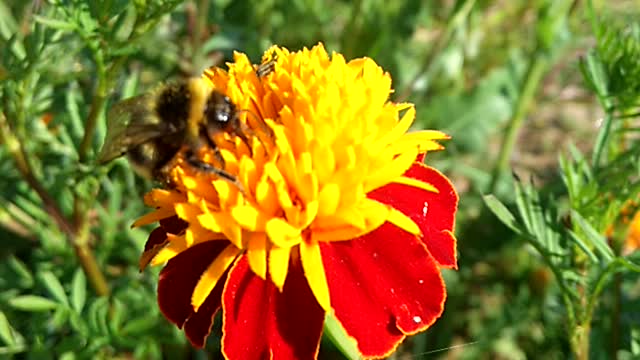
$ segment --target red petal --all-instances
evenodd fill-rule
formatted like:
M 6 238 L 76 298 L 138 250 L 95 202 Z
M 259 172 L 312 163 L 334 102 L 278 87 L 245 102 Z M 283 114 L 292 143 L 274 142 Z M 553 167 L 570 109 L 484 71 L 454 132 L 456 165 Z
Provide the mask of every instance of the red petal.
M 167 319 L 175 324 L 180 328 L 184 328 L 187 336 L 193 345 L 197 347 L 203 347 L 205 340 L 209 333 L 215 312 L 219 309 L 224 281 L 224 277 L 215 287 L 197 313 L 192 310 L 191 299 L 192 293 L 202 274 L 216 257 L 228 246 L 228 242 L 222 241 L 207 241 L 193 246 L 182 252 L 170 260 L 160 274 L 158 285 L 158 301 L 160 309 Z
M 389 184 L 368 194 L 370 198 L 392 206 L 411 218 L 419 227 L 423 234 L 423 241 L 428 249 L 440 266 L 450 268 L 457 268 L 456 247 L 456 240 L 453 234 L 454 224 L 454 218 L 458 201 L 458 197 L 450 181 L 442 174 L 436 170 L 421 163 L 415 163 L 403 176 L 417 179 L 431 184 L 438 189 L 439 193 L 430 192 L 406 185 L 394 184 Z
M 373 232 L 352 241 L 321 243 L 321 252 L 330 290 L 331 302 L 335 315 L 347 332 L 358 341 L 358 348 L 365 357 L 381 357 L 388 356 L 404 338 L 404 334 L 412 334 L 423 330 L 430 326 L 442 313 L 446 294 L 444 284 L 435 261 L 419 240 L 396 227 L 387 223 Z
M 143 252 L 146 252 L 159 245 L 163 245 L 167 240 L 167 233 L 163 228 L 159 227 L 153 230 L 150 234 L 145 244 Z
M 166 218 L 159 221 L 160 225 L 151 232 L 145 244 L 143 255 L 153 250 L 156 254 L 167 242 L 167 233 L 175 234 L 179 234 L 189 225 L 184 220 L 180 219 L 176 216 L 171 216 L 173 217 Z M 153 256 L 148 256 L 150 261 Z
M 143 252 L 140 257 L 139 263 L 139 267 L 140 271 L 143 271 L 151 261 L 164 246 L 169 243 L 166 231 L 162 227 L 158 227 L 153 230 L 150 234 L 144 248 Z
M 193 346 L 200 348 L 204 347 L 208 335 L 210 334 L 215 315 L 221 306 L 222 293 L 224 286 L 228 273 L 228 272 L 220 278 L 220 286 L 216 286 L 207 297 L 204 302 L 200 307 L 197 313 L 193 313 L 186 321 L 184 325 L 184 330 L 187 337 Z
M 167 232 L 173 234 L 179 234 L 188 227 L 188 223 L 181 219 L 176 216 L 171 216 L 171 217 L 163 219 L 159 221 L 161 227 Z
M 281 294 L 272 282 L 262 280 L 250 270 L 246 257 L 242 256 L 233 267 L 223 293 L 223 330 L 222 349 L 227 359 L 257 360 L 270 359 L 316 359 L 324 320 L 324 311 L 317 303 L 307 283 L 300 266 L 291 266 Z

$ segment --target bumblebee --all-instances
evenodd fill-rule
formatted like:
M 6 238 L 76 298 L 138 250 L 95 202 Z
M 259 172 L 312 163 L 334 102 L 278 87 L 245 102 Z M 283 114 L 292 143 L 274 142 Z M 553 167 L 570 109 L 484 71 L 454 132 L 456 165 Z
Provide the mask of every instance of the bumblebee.
M 107 132 L 105 141 L 97 160 L 98 164 L 104 164 L 120 156 L 127 155 L 129 161 L 137 172 L 146 177 L 169 183 L 168 174 L 172 160 L 184 149 L 184 157 L 189 164 L 203 171 L 212 173 L 237 185 L 240 185 L 233 176 L 222 169 L 203 162 L 197 158 L 197 152 L 204 144 L 212 148 L 218 161 L 224 168 L 224 162 L 213 139 L 214 134 L 226 132 L 239 137 L 247 143 L 238 115 L 239 111 L 228 97 L 214 89 L 201 78 L 192 78 L 185 81 L 162 86 L 151 92 L 118 102 L 110 110 L 107 115 Z M 260 65 L 255 72 L 260 78 L 273 71 L 274 60 Z
M 167 182 L 167 167 L 178 153 L 185 147 L 185 159 L 195 167 L 214 173 L 223 178 L 234 181 L 233 177 L 223 170 L 204 163 L 196 158 L 196 151 L 205 144 L 217 151 L 217 147 L 212 139 L 215 134 L 222 131 L 238 135 L 245 139 L 240 130 L 238 114 L 235 106 L 228 97 L 210 87 L 203 79 L 193 78 L 186 81 L 162 86 L 154 91 L 116 103 L 110 110 L 107 116 L 108 127 L 104 144 L 98 158 L 98 163 L 103 164 L 126 154 L 130 162 L 136 171 L 144 176 Z

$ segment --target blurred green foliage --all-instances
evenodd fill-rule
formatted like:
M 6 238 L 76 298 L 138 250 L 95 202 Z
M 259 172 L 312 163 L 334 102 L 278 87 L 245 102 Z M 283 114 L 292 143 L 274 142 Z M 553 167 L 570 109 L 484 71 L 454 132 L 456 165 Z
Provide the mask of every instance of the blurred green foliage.
M 449 295 L 444 315 L 429 331 L 407 339 L 393 358 L 517 359 L 612 358 L 640 358 L 640 291 L 638 251 L 623 257 L 623 243 L 628 231 L 624 220 L 638 206 L 640 151 L 637 142 L 640 77 L 640 33 L 637 1 L 402 1 L 266 1 L 88 0 L 14 1 L 0 1 L 0 323 L 0 357 L 82 359 L 142 358 L 219 358 L 219 329 L 215 328 L 206 351 L 192 351 L 181 332 L 159 315 L 155 293 L 157 270 L 140 273 L 136 265 L 149 229 L 130 229 L 131 222 L 146 211 L 140 197 L 151 185 L 133 174 L 125 160 L 118 160 L 103 169 L 92 162 L 105 134 L 104 112 L 108 104 L 141 92 L 167 79 L 198 74 L 205 68 L 230 60 L 235 49 L 246 53 L 256 62 L 272 43 L 296 49 L 321 42 L 348 58 L 370 56 L 393 75 L 396 101 L 412 101 L 418 108 L 418 126 L 442 130 L 453 136 L 444 152 L 429 156 L 428 162 L 445 171 L 454 181 L 461 197 L 457 226 L 459 271 L 445 271 Z M 339 356 L 330 341 L 323 342 L 321 357 L 329 359 Z M 512 171 L 527 181 L 511 178 Z

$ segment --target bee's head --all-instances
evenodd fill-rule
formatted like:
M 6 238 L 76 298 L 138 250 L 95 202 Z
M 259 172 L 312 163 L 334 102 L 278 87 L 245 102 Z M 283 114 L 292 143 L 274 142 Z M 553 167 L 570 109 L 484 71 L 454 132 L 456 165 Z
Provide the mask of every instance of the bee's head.
M 236 109 L 230 98 L 217 91 L 212 91 L 207 101 L 204 111 L 204 118 L 209 132 L 214 133 L 220 131 L 227 131 L 235 129 L 237 120 L 238 121 Z

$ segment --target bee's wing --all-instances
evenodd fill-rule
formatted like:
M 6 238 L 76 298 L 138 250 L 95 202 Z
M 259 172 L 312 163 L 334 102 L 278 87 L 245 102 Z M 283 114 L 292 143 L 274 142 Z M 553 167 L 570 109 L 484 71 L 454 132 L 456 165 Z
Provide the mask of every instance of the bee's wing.
M 166 135 L 168 130 L 166 122 L 162 122 L 154 112 L 153 96 L 145 94 L 118 102 L 109 111 L 107 117 L 107 131 L 104 143 L 98 157 L 98 163 L 103 164 L 123 155 L 128 151 L 135 147 L 155 138 Z

